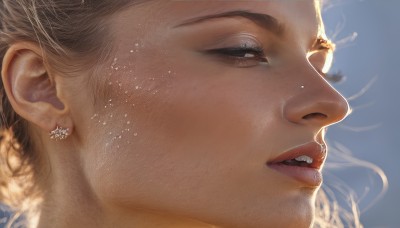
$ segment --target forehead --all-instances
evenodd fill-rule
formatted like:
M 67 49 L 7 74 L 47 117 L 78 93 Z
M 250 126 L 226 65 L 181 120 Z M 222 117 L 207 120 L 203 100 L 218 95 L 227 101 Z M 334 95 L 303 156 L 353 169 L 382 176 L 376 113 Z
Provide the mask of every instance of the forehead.
M 307 34 L 314 37 L 321 35 L 322 22 L 319 13 L 319 0 L 180 0 L 160 1 L 150 1 L 149 7 L 152 7 L 152 20 L 157 20 L 157 19 L 167 27 L 173 26 L 185 20 L 198 17 L 214 14 L 219 14 L 230 11 L 243 10 L 251 12 L 270 15 L 278 20 L 282 24 L 283 24 L 287 32 L 298 35 L 300 33 Z

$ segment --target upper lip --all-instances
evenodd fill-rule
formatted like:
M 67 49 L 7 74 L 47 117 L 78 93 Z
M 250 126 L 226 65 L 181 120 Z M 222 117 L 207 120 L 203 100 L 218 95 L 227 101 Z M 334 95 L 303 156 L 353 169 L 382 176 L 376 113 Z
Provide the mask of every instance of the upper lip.
M 283 161 L 294 159 L 300 156 L 305 155 L 312 158 L 313 162 L 309 165 L 310 168 L 319 169 L 321 168 L 325 160 L 327 153 L 326 148 L 326 144 L 322 143 L 323 144 L 313 141 L 293 148 L 285 152 L 273 159 L 267 162 L 267 164 L 275 164 L 285 162 Z

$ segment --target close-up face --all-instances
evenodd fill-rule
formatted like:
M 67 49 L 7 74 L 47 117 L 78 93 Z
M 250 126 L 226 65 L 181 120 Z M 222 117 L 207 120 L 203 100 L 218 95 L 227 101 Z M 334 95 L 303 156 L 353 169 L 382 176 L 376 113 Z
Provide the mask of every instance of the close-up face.
M 147 211 L 164 216 L 183 217 L 182 222 L 204 223 L 232 227 L 310 227 L 314 214 L 315 195 L 321 184 L 320 171 L 325 158 L 324 128 L 343 119 L 349 109 L 345 99 L 329 85 L 324 76 L 333 47 L 326 40 L 319 12 L 319 3 L 312 0 L 296 1 L 211 1 L 150 1 L 130 7 L 113 15 L 107 22 L 112 38 L 113 48 L 109 62 L 99 64 L 90 82 L 96 84 L 95 102 L 85 82 L 89 77 L 65 78 L 66 84 L 74 87 L 74 94 L 66 95 L 74 120 L 74 132 L 82 137 L 80 143 L 83 171 L 95 195 L 106 205 L 128 214 L 137 211 Z M 294 157 L 281 157 L 284 153 L 302 146 L 296 157 L 307 155 L 314 160 L 312 164 L 294 161 Z M 317 153 L 314 145 L 320 146 L 322 155 L 301 154 L 305 147 Z M 293 168 L 281 168 L 280 161 Z M 303 174 L 296 174 L 295 169 L 300 169 Z

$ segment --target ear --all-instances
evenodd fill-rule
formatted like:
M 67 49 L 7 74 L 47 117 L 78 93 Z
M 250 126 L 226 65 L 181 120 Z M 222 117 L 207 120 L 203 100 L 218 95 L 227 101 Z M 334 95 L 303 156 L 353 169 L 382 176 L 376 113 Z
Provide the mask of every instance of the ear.
M 46 132 L 50 132 L 58 126 L 65 128 L 69 128 L 71 134 L 72 125 L 72 121 L 68 114 L 68 106 L 59 98 L 57 88 L 55 77 L 49 72 L 52 72 L 46 64 L 44 60 L 41 48 L 37 44 L 26 42 L 19 42 L 11 45 L 7 51 L 3 59 L 2 72 L 2 78 L 6 93 L 10 102 L 16 113 L 23 118 L 36 125 Z

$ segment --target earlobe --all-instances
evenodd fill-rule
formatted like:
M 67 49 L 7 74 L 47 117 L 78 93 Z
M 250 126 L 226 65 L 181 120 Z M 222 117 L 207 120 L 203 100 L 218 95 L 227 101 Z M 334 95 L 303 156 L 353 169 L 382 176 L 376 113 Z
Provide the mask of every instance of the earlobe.
M 71 129 L 71 122 L 67 116 L 67 108 L 57 95 L 57 89 L 56 84 L 44 62 L 40 47 L 32 43 L 20 42 L 12 45 L 6 53 L 3 60 L 2 77 L 3 83 L 9 100 L 15 111 L 23 118 L 35 124 L 44 130 L 49 132 L 57 126 L 62 125 Z

